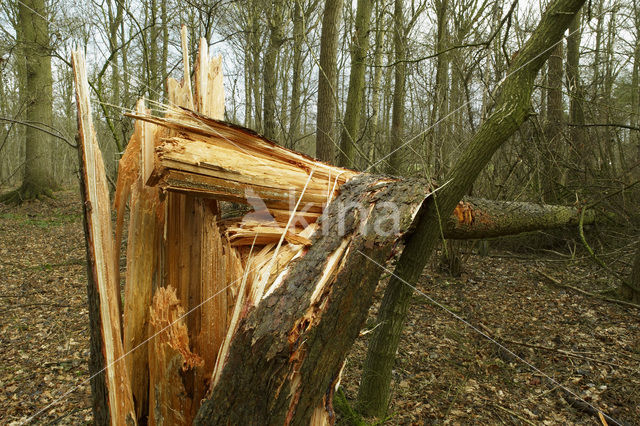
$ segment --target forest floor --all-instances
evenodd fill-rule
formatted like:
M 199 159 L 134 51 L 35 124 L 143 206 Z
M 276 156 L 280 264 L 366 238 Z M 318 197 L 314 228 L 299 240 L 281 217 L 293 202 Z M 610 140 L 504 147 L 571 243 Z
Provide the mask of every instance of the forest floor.
M 614 280 L 579 253 L 575 259 L 562 253 L 518 254 L 494 251 L 488 256 L 467 255 L 462 276 L 455 278 L 428 268 L 417 287 L 432 299 L 415 294 L 393 374 L 394 378 L 388 424 L 603 424 L 594 417 L 570 405 L 563 397 L 563 387 L 619 420 L 636 425 L 640 416 L 640 310 L 588 297 L 556 283 L 567 284 L 595 293 L 615 286 Z M 79 424 L 92 422 L 87 360 L 89 355 L 85 252 L 80 201 L 76 191 L 62 191 L 54 199 L 12 207 L 0 205 L 0 424 L 15 424 L 36 415 L 34 422 L 52 424 Z M 341 384 L 348 402 L 355 400 L 368 334 L 359 338 L 349 357 Z M 627 249 L 614 254 L 623 273 Z M 368 322 L 372 324 L 381 293 L 380 288 Z M 495 340 L 491 341 L 471 326 Z

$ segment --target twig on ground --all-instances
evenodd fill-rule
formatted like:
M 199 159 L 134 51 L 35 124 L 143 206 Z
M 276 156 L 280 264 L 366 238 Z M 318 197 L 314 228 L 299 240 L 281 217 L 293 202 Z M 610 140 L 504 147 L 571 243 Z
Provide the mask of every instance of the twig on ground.
M 513 416 L 529 425 L 535 426 L 535 423 L 532 422 L 513 411 L 507 408 L 495 403 L 490 404 L 496 408 L 500 409 Z
M 577 287 L 562 283 L 561 281 L 547 274 L 542 271 L 538 270 L 540 274 L 555 284 L 559 286 L 567 288 L 573 290 L 582 294 L 588 296 L 600 299 L 611 303 L 615 303 L 624 306 L 640 309 L 640 305 L 625 301 L 617 299 L 605 297 L 601 295 L 594 293 L 586 291 Z
M 495 333 L 491 329 L 478 322 L 479 327 L 483 329 L 488 334 L 492 336 L 496 339 L 502 342 L 531 348 L 544 350 L 561 354 L 565 356 L 584 360 L 600 364 L 608 365 L 620 369 L 636 372 L 638 370 L 610 362 L 600 360 L 573 352 L 561 349 L 538 344 L 534 344 L 512 340 L 501 336 Z

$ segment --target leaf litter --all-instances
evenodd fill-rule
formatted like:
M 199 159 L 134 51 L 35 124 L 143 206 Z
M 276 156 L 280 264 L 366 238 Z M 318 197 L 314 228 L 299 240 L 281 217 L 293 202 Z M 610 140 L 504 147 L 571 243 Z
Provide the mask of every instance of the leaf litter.
M 487 257 L 468 255 L 462 276 L 454 278 L 429 267 L 418 284 L 419 289 L 545 373 L 540 374 L 419 294 L 414 295 L 394 368 L 388 424 L 601 424 L 597 418 L 569 405 L 558 384 L 620 421 L 635 424 L 640 417 L 640 310 L 604 302 L 553 284 L 544 275 L 591 292 L 604 291 L 617 284 L 587 259 L 565 260 L 546 252 L 522 258 L 499 252 Z M 86 266 L 81 204 L 77 191 L 61 191 L 53 200 L 29 202 L 17 207 L 0 205 L 0 410 L 0 424 L 19 424 L 72 390 L 38 417 L 37 423 L 88 424 L 92 422 L 89 377 L 87 365 L 89 354 L 89 327 L 86 299 Z M 349 356 L 341 384 L 348 401 L 354 402 L 370 333 L 361 333 Z M 386 280 L 380 284 L 367 324 L 372 328 Z

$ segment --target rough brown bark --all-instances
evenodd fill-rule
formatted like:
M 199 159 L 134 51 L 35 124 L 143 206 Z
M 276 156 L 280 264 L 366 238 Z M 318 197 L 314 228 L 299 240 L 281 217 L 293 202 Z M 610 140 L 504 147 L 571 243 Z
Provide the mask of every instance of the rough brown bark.
M 241 323 L 233 339 L 220 379 L 200 409 L 194 424 L 308 424 L 317 411 L 326 411 L 329 420 L 334 420 L 331 399 L 346 355 L 364 322 L 380 272 L 375 264 L 362 261 L 363 254 L 382 264 L 391 256 L 397 235 L 381 236 L 374 232 L 374 226 L 388 214 L 384 202 L 394 202 L 401 207 L 402 216 L 399 223 L 399 234 L 406 232 L 424 198 L 425 184 L 408 180 L 398 181 L 359 175 L 343 186 L 338 199 L 331 204 L 321 219 L 320 225 L 325 231 L 314 236 L 311 248 L 301 259 L 291 265 L 286 277 L 276 290 L 253 309 Z M 329 259 L 341 252 L 348 252 L 333 271 Z
M 53 98 L 52 91 L 53 84 L 51 64 L 50 41 L 48 23 L 42 16 L 47 14 L 45 0 L 26 0 L 17 4 L 18 14 L 18 26 L 17 31 L 22 42 L 20 54 L 24 61 L 24 77 L 24 83 L 20 91 L 20 99 L 25 108 L 25 121 L 53 125 Z M 1 197 L 0 201 L 19 202 L 51 195 L 56 186 L 52 171 L 51 156 L 51 151 L 53 140 L 50 135 L 28 125 L 25 129 L 25 152 L 24 175 L 21 187 Z

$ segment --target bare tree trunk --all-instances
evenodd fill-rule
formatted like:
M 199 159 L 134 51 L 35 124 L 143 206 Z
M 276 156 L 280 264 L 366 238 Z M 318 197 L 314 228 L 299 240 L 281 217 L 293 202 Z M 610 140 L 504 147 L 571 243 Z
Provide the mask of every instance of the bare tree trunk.
M 611 15 L 609 19 L 606 38 L 605 65 L 603 99 L 597 101 L 605 103 L 604 112 L 601 119 L 603 123 L 610 123 L 612 114 L 611 109 L 614 81 L 613 69 L 614 67 L 614 55 L 615 39 L 616 35 L 617 5 L 614 4 L 611 11 Z M 616 176 L 621 165 L 620 157 L 615 154 L 615 141 L 616 135 L 612 127 L 607 126 L 603 129 L 605 137 L 603 141 L 605 149 L 606 155 L 603 159 L 608 166 L 610 176 Z
M 343 0 L 326 0 L 322 23 L 318 84 L 317 117 L 316 146 L 316 158 L 331 163 L 335 161 L 335 152 L 334 125 L 336 110 L 337 62 L 337 50 L 339 27 L 339 23 L 341 19 Z
M 391 130 L 391 151 L 387 168 L 387 172 L 391 174 L 399 174 L 402 170 L 402 150 L 404 126 L 404 115 L 406 63 L 404 62 L 406 58 L 405 33 L 403 2 L 402 0 L 395 0 L 394 7 L 394 31 L 395 69 L 395 80 L 393 98 L 393 106 Z
M 631 123 L 637 127 L 640 122 L 640 81 L 639 77 L 640 71 L 640 5 L 638 4 L 638 0 L 633 1 L 635 28 L 636 26 L 635 40 L 634 59 L 632 75 L 632 100 Z M 640 162 L 640 132 L 633 132 L 634 134 L 633 138 L 636 148 L 636 161 Z M 635 167 L 635 175 L 640 177 L 640 167 Z
M 277 140 L 276 117 L 277 82 L 276 65 L 277 57 L 284 40 L 284 32 L 283 23 L 285 10 L 285 4 L 283 0 L 274 1 L 268 10 L 267 17 L 269 32 L 269 40 L 263 67 L 263 115 L 264 133 L 266 137 L 272 140 Z
M 109 19 L 109 49 L 111 53 L 111 97 L 110 102 L 113 106 L 110 109 L 114 117 L 120 116 L 120 112 L 116 106 L 121 105 L 120 80 L 121 77 L 117 51 L 119 47 L 119 40 L 118 33 L 122 24 L 123 16 L 123 3 L 116 1 L 114 5 L 110 0 L 107 4 Z M 124 138 L 122 123 L 120 120 L 114 120 L 114 132 L 115 141 L 118 152 L 122 151 Z
M 406 284 L 415 285 L 440 237 L 440 213 L 447 215 L 451 212 L 499 147 L 514 133 L 530 114 L 531 108 L 530 100 L 535 79 L 540 69 L 549 56 L 552 48 L 561 41 L 564 33 L 585 0 L 556 0 L 548 6 L 538 26 L 511 65 L 509 74 L 499 87 L 495 110 L 478 130 L 449 174 L 448 184 L 433 198 L 426 201 L 418 218 L 416 231 L 409 238 L 385 292 L 377 318 L 377 326 L 371 339 L 363 369 L 363 375 L 358 396 L 358 405 L 365 414 L 383 417 L 387 409 L 391 372 L 413 289 Z
M 563 116 L 562 86 L 563 68 L 563 47 L 561 42 L 553 50 L 548 60 L 547 83 L 547 104 L 546 125 L 543 150 L 542 154 L 544 169 L 544 200 L 549 203 L 554 203 L 559 199 L 558 188 L 558 181 L 560 180 L 559 167 L 561 147 L 561 135 Z
M 160 86 L 159 83 L 159 53 L 158 55 L 159 23 L 157 18 L 158 8 L 158 0 L 151 0 L 148 4 L 147 19 L 147 25 L 149 26 L 148 35 L 148 80 L 148 93 L 149 99 L 156 101 L 160 100 L 157 93 Z
M 369 31 L 372 7 L 372 0 L 358 0 L 353 40 L 351 47 L 351 69 L 348 95 L 340 141 L 339 165 L 343 167 L 354 168 L 356 151 L 361 151 L 356 148 L 356 142 L 358 138 L 360 119 L 362 108 L 362 101 L 364 94 L 365 73 L 366 59 L 369 46 Z
M 448 130 L 450 120 L 446 118 L 449 108 L 449 55 L 446 53 L 440 53 L 437 57 L 435 90 L 436 94 L 434 103 L 432 109 L 432 126 L 434 126 L 433 139 L 432 144 L 434 148 L 434 172 L 436 177 L 442 177 L 447 169 L 447 164 L 449 160 L 449 146 L 452 142 L 449 138 L 450 133 Z M 436 0 L 435 4 L 437 24 L 437 30 L 436 53 L 443 52 L 447 45 L 448 41 L 448 24 L 449 4 L 449 0 Z
M 300 0 L 295 0 L 293 12 L 293 55 L 292 86 L 288 143 L 288 147 L 293 148 L 299 132 L 301 112 L 300 107 L 301 77 L 303 61 L 302 58 L 302 46 L 305 30 L 304 25 L 306 21 L 303 14 Z
M 262 79 L 260 75 L 261 64 L 260 53 L 262 49 L 260 38 L 260 25 L 259 20 L 260 16 L 259 7 L 261 3 L 256 0 L 250 0 L 250 4 L 248 14 L 248 29 L 250 36 L 251 68 L 253 86 L 251 88 L 253 94 L 254 116 L 254 128 L 258 131 L 262 131 L 262 106 L 261 85 Z
M 383 70 L 382 66 L 383 56 L 384 32 L 383 29 L 385 17 L 384 11 L 385 7 L 381 0 L 376 0 L 375 41 L 373 78 L 371 92 L 371 105 L 372 111 L 368 133 L 368 139 L 370 146 L 368 157 L 370 162 L 375 164 L 377 155 L 376 151 L 383 148 L 379 140 L 382 81 Z
M 53 125 L 53 100 L 52 93 L 53 81 L 52 76 L 50 44 L 48 22 L 42 17 L 48 15 L 44 0 L 26 0 L 18 5 L 18 32 L 22 41 L 21 53 L 25 59 L 25 70 L 24 84 L 21 88 L 20 98 L 26 109 L 25 121 L 33 123 L 42 123 L 49 126 Z M 20 188 L 1 197 L 0 201 L 20 202 L 27 200 L 51 195 L 52 191 L 57 186 L 52 173 L 51 160 L 52 138 L 47 134 L 32 127 L 26 127 L 25 132 L 26 141 L 24 175 L 23 181 Z
M 572 161 L 575 166 L 575 171 L 570 176 L 575 183 L 584 182 L 587 175 L 586 171 L 590 169 L 589 156 L 585 142 L 584 128 L 579 125 L 585 124 L 583 103 L 584 93 L 580 77 L 580 70 L 579 66 L 580 58 L 580 54 L 579 50 L 581 37 L 581 18 L 582 14 L 580 11 L 572 22 L 569 28 L 569 34 L 567 41 L 566 73 L 570 99 L 569 104 L 569 123 L 578 125 L 570 127 L 569 131 L 572 155 L 571 156 Z

